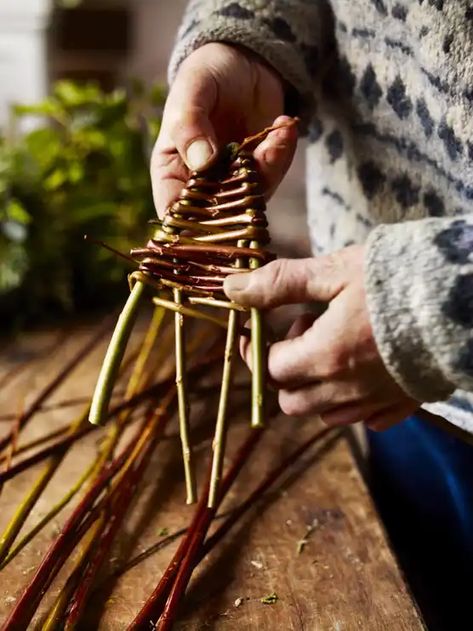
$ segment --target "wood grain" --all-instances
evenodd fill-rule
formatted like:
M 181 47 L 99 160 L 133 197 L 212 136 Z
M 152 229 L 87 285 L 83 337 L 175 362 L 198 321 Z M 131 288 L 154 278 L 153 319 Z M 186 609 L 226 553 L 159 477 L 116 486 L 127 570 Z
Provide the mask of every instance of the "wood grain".
M 409 594 L 350 449 L 349 441 L 345 437 L 312 450 L 287 479 L 244 517 L 195 572 L 176 629 L 197 631 L 202 629 L 312 631 L 377 631 L 388 629 L 415 631 L 425 628 Z M 90 607 L 84 629 L 123 630 L 153 589 L 177 545 L 177 541 L 146 559 L 114 581 L 105 578 L 123 563 L 162 539 L 162 529 L 172 532 L 187 525 L 194 509 L 185 505 L 184 486 L 177 439 L 172 438 L 158 448 L 137 497 Z M 265 473 L 314 431 L 317 420 L 280 417 L 274 419 L 255 456 L 236 484 L 224 506 L 224 511 L 241 502 Z M 83 328 L 70 337 L 65 348 L 35 362 L 8 383 L 0 393 L 1 413 L 13 412 L 58 370 L 61 363 L 91 332 Z M 71 507 L 67 508 L 0 575 L 0 620 L 4 619 Z M 53 501 L 61 496 L 91 460 L 103 430 L 98 430 L 72 449 L 27 522 L 31 527 Z M 216 401 L 208 398 L 193 412 L 192 423 L 201 427 L 194 433 L 201 482 L 210 448 L 210 430 L 214 420 Z M 94 353 L 58 391 L 53 400 L 91 394 L 103 348 Z M 41 464 L 6 485 L 0 497 L 0 528 L 4 527 L 35 473 L 41 470 Z M 0 357 L 0 378 L 20 358 L 30 357 L 55 339 L 55 332 L 29 337 Z M 24 437 L 35 437 L 72 419 L 78 410 L 58 409 L 36 416 Z M 243 416 L 231 428 L 227 461 L 249 430 Z M 57 593 L 67 573 L 67 564 L 47 595 L 35 624 Z M 278 596 L 275 604 L 263 604 L 260 599 L 274 592 Z M 313 527 L 303 547 L 298 543 L 305 537 L 308 524 Z M 0 436 L 10 425 L 0 423 Z M 201 429 L 202 421 L 208 417 L 208 428 Z

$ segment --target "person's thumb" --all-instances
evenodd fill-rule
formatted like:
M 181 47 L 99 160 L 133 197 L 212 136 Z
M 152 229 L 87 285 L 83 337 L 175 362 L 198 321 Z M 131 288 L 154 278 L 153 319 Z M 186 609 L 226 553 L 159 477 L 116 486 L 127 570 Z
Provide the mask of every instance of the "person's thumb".
M 231 275 L 226 278 L 224 284 L 224 290 L 227 296 L 233 301 L 244 305 L 261 309 L 268 309 L 288 304 L 302 303 L 314 301 L 329 302 L 344 288 L 346 280 L 343 265 L 338 265 L 335 258 L 330 256 L 323 257 L 289 260 L 291 259 L 279 259 L 251 272 Z
M 218 145 L 214 129 L 209 118 L 217 100 L 217 85 L 211 73 L 205 66 L 200 67 L 184 62 L 176 77 L 167 101 L 163 118 L 163 132 L 168 144 L 174 145 L 183 161 L 190 170 L 201 170 L 210 165 L 217 153 Z

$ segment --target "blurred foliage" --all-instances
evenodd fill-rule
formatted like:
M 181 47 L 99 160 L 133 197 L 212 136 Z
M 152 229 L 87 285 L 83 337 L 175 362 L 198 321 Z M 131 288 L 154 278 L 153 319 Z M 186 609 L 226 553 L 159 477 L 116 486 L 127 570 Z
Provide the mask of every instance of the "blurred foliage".
M 126 263 L 103 248 L 84 241 L 84 234 L 104 240 L 117 249 L 128 253 L 130 246 L 141 243 L 148 233 L 147 221 L 154 215 L 149 176 L 149 154 L 158 131 L 164 94 L 161 88 L 147 89 L 137 81 L 130 89 L 104 93 L 95 85 L 61 81 L 55 85 L 51 97 L 34 106 L 17 106 L 12 115 L 12 125 L 0 140 L 0 316 L 23 322 L 45 315 L 62 314 L 120 299 L 126 289 Z M 34 130 L 22 135 L 12 131 L 32 116 L 36 118 Z

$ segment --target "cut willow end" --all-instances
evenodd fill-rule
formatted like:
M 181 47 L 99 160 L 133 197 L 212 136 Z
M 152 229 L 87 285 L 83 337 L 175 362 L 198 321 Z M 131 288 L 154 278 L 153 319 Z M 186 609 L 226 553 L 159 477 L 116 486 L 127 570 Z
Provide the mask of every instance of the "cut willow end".
M 213 458 L 209 491 L 208 504 L 208 508 L 214 508 L 217 502 L 220 482 L 222 474 L 226 440 L 228 396 L 231 384 L 233 360 L 236 346 L 238 327 L 238 312 L 231 309 L 228 319 L 228 326 L 224 359 L 222 379 L 215 434 L 213 444 Z
M 176 383 L 178 398 L 179 430 L 181 442 L 183 459 L 186 488 L 186 500 L 187 504 L 193 504 L 196 500 L 196 483 L 194 474 L 192 448 L 190 440 L 189 413 L 189 407 L 187 394 L 186 381 L 185 342 L 184 317 L 182 313 L 175 312 L 175 345 L 176 367 Z M 182 306 L 182 291 L 176 288 L 173 293 L 174 303 L 178 306 Z
M 264 426 L 265 412 L 266 363 L 266 348 L 264 332 L 263 318 L 261 312 L 257 309 L 252 308 L 251 311 L 251 342 L 252 364 L 252 395 L 251 426 L 254 428 L 259 428 Z M 250 269 L 257 269 L 260 265 L 259 259 L 254 258 L 250 258 Z M 250 248 L 259 248 L 258 243 L 254 241 L 250 243 Z
M 119 317 L 102 365 L 92 400 L 89 416 L 90 423 L 101 426 L 105 421 L 113 390 L 132 329 L 138 313 L 138 309 L 145 287 L 143 283 L 136 282 Z

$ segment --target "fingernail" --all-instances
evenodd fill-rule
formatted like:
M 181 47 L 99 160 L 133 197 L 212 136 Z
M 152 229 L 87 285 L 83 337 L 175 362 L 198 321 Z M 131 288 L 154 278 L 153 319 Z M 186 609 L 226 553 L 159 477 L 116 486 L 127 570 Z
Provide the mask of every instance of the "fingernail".
M 188 148 L 186 154 L 186 160 L 188 167 L 192 170 L 199 170 L 206 166 L 213 154 L 212 148 L 209 142 L 204 139 L 199 139 L 192 142 Z
M 248 274 L 243 274 L 239 274 L 231 275 L 226 278 L 224 282 L 224 290 L 227 295 L 235 294 L 244 292 L 247 288 L 249 284 Z

